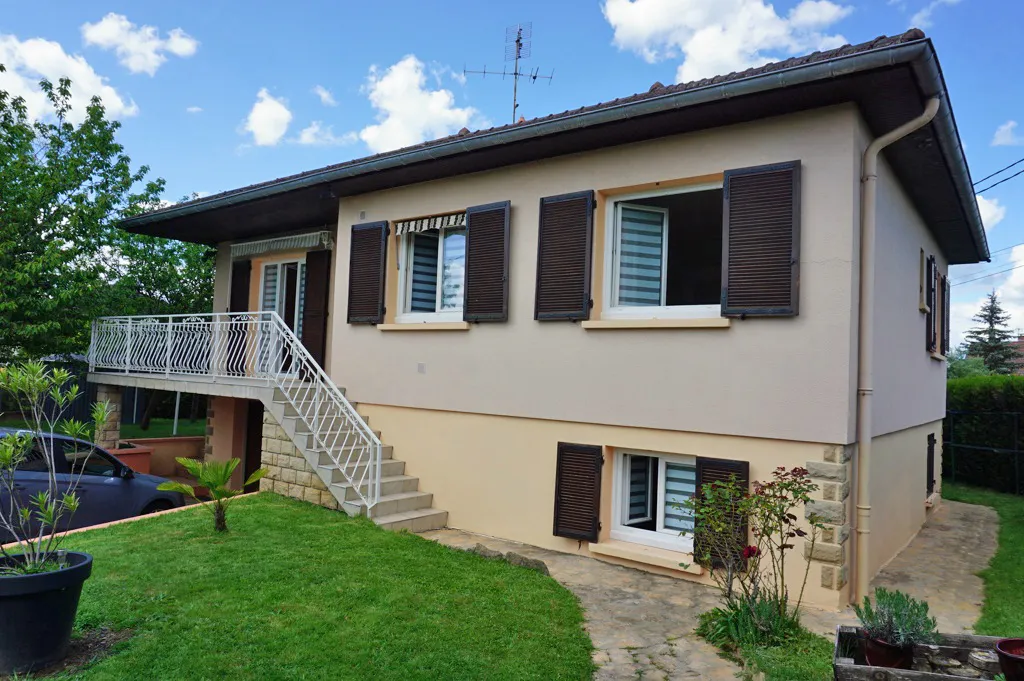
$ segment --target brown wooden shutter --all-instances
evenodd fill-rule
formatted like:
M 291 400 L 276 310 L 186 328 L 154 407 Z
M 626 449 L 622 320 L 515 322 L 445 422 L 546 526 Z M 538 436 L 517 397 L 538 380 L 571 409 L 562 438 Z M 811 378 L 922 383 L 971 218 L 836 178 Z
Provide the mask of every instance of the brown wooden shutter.
M 244 312 L 249 311 L 249 303 L 251 272 L 252 266 L 251 260 L 241 260 L 232 262 L 228 312 Z
M 950 285 L 948 277 L 943 276 L 942 281 L 943 301 L 942 344 L 941 351 L 943 355 L 948 355 L 950 350 Z
M 935 316 L 937 312 L 936 299 L 936 266 L 934 256 L 929 256 L 927 260 L 926 275 L 926 297 L 928 308 L 926 315 L 926 350 L 933 353 L 936 349 Z
M 542 198 L 540 202 L 540 210 L 535 309 L 535 320 L 589 320 L 591 304 L 591 263 L 594 191 L 574 193 Z
M 697 494 L 701 494 L 704 486 L 717 482 L 728 482 L 735 476 L 736 482 L 741 488 L 749 489 L 749 463 L 744 461 L 704 458 L 698 458 L 696 467 L 697 483 Z M 732 530 L 736 533 L 741 545 L 746 545 L 748 538 L 748 527 L 745 518 L 735 518 Z M 732 561 L 735 566 L 742 560 L 742 556 L 731 556 L 715 555 L 712 551 L 710 567 L 720 568 L 725 566 L 727 560 Z M 700 532 L 695 535 L 694 557 L 702 557 L 714 548 L 702 545 Z M 697 559 L 703 562 L 703 557 Z
M 302 312 L 302 343 L 316 362 L 323 368 L 325 357 L 329 308 L 329 299 L 331 256 L 331 250 L 317 250 L 306 253 L 305 278 L 306 278 L 304 304 Z
M 510 201 L 484 205 L 467 208 L 466 267 L 464 307 L 464 320 L 468 322 L 508 321 L 508 291 Z
M 722 316 L 794 316 L 798 314 L 799 288 L 800 204 L 800 160 L 786 163 L 726 171 L 724 178 L 722 296 Z
M 558 443 L 556 470 L 554 515 L 554 535 L 593 542 L 598 541 L 601 486 L 601 474 L 603 462 L 602 450 L 600 446 Z
M 347 321 L 351 324 L 358 323 L 378 324 L 383 323 L 385 311 L 384 303 L 386 258 L 388 230 L 388 222 L 376 222 L 351 226 L 348 305 Z

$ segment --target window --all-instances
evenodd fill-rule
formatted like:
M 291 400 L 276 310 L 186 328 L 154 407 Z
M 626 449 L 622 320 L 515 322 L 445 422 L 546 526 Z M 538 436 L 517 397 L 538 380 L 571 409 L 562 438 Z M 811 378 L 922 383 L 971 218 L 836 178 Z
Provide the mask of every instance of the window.
M 114 462 L 98 451 L 91 445 L 71 440 L 63 440 L 61 444 L 71 473 L 75 475 L 87 475 L 107 477 L 113 477 L 117 471 L 117 467 Z
M 408 233 L 402 236 L 402 289 L 404 296 L 401 306 L 402 314 L 397 321 L 430 321 L 461 320 L 463 315 L 466 263 L 466 228 L 459 226 Z
M 664 318 L 720 316 L 722 283 L 722 191 L 720 182 L 658 192 L 617 197 L 609 207 L 607 233 L 611 235 L 606 252 L 607 271 L 611 272 L 605 292 L 611 307 L 604 313 L 610 318 Z
M 47 462 L 45 453 L 41 444 L 38 440 L 33 440 L 31 448 L 26 454 L 25 458 L 18 464 L 16 470 L 24 472 L 47 472 L 49 469 Z
M 948 277 L 939 272 L 935 256 L 928 256 L 924 261 L 922 269 L 923 273 L 923 279 L 921 289 L 924 295 L 924 303 L 921 308 L 925 315 L 926 350 L 939 358 L 949 353 L 949 320 L 950 314 L 949 305 L 950 289 Z
M 612 538 L 677 551 L 692 552 L 694 520 L 692 514 L 682 507 L 683 503 L 695 494 L 697 482 L 696 460 L 691 457 L 622 451 L 616 454 Z
M 302 314 L 305 296 L 305 260 L 292 260 L 290 261 L 264 263 L 262 270 L 262 282 L 260 292 L 260 311 L 275 311 L 285 322 L 301 339 Z

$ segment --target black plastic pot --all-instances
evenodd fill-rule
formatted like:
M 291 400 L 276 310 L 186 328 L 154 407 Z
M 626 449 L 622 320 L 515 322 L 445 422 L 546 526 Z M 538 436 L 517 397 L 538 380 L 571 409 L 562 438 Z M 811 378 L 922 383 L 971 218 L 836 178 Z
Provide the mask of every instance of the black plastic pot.
M 84 553 L 66 552 L 66 568 L 41 574 L 0 576 L 0 675 L 29 672 L 60 660 L 66 655 L 83 583 L 91 574 L 92 556 Z M 10 560 L 18 560 L 18 556 L 12 556 Z

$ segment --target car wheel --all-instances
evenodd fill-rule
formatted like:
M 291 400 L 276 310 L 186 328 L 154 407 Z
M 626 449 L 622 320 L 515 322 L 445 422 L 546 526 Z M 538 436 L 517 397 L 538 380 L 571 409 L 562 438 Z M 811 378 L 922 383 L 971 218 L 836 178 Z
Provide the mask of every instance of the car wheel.
M 155 501 L 150 504 L 142 511 L 142 515 L 168 510 L 174 507 L 171 502 L 164 500 L 158 500 L 160 501 Z

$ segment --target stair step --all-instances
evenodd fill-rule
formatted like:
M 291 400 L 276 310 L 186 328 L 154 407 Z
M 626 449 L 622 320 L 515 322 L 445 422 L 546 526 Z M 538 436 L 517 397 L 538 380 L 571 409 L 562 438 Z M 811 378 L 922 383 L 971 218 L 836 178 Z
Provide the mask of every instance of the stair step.
M 339 451 L 363 447 L 367 443 L 364 434 L 350 431 L 342 432 L 329 432 L 321 434 L 327 444 L 327 448 Z M 311 433 L 296 433 L 293 439 L 296 445 L 309 451 L 317 451 L 325 449 L 318 444 L 315 436 Z
M 448 513 L 445 511 L 432 508 L 425 508 L 415 510 L 375 516 L 372 520 L 383 529 L 395 531 L 406 529 L 411 532 L 422 532 L 444 528 L 446 526 Z
M 418 490 L 420 480 L 416 477 L 403 475 L 393 476 L 385 476 L 381 478 L 381 491 L 382 497 L 407 492 L 414 492 Z M 358 500 L 355 488 L 352 484 L 345 482 L 333 483 L 331 486 L 336 495 L 340 495 L 344 500 L 354 501 Z
M 275 388 L 273 398 L 275 402 L 285 403 L 289 401 L 287 395 L 279 388 Z M 305 388 L 313 388 L 312 384 L 300 382 L 296 384 L 298 387 L 290 389 L 293 394 Z M 337 386 L 343 396 L 346 394 L 346 389 L 343 387 Z
M 432 493 L 417 491 L 405 492 L 382 496 L 374 508 L 374 515 L 387 515 L 400 512 L 428 508 L 432 505 Z M 360 501 L 346 501 L 341 504 L 349 514 L 365 515 L 365 504 Z
M 335 417 L 328 420 L 323 420 L 317 424 L 317 428 L 322 432 L 343 433 L 348 432 L 351 428 L 351 421 L 342 417 Z M 294 420 L 295 430 L 295 434 L 307 434 L 312 432 L 312 426 L 297 415 L 286 416 L 284 418 Z M 379 437 L 380 431 L 372 431 Z M 367 425 L 369 423 L 364 421 Z
M 399 476 L 404 475 L 405 465 L 404 461 L 385 459 L 381 463 L 381 474 L 385 477 Z M 332 483 L 340 482 L 344 482 L 345 478 L 340 467 L 333 463 L 319 466 L 324 477 L 328 477 Z M 351 477 L 356 477 L 363 474 L 367 464 L 360 464 L 362 465 L 349 466 L 346 470 Z
M 318 448 L 311 448 L 306 451 L 318 454 L 318 465 L 323 466 L 331 465 L 335 463 L 328 452 Z M 389 445 L 382 445 L 381 450 L 381 455 L 382 461 L 390 460 L 393 455 L 393 446 Z M 334 451 L 343 462 L 345 457 L 352 451 L 352 448 L 338 448 Z M 349 466 L 360 465 L 360 461 L 349 462 Z

